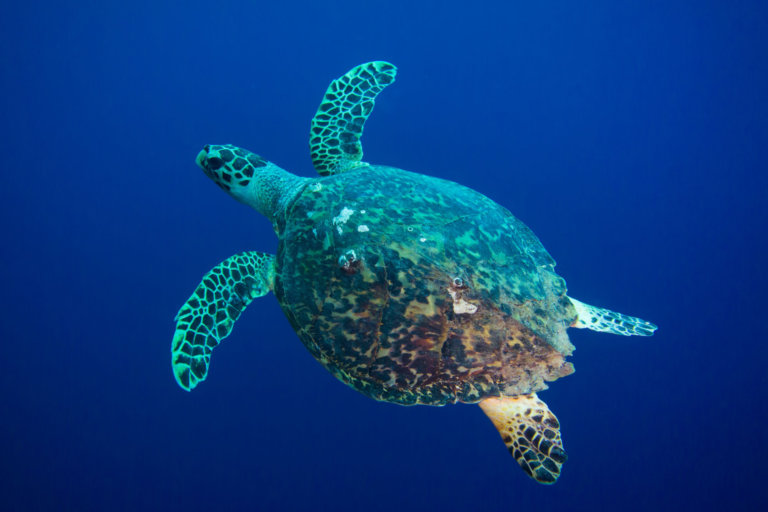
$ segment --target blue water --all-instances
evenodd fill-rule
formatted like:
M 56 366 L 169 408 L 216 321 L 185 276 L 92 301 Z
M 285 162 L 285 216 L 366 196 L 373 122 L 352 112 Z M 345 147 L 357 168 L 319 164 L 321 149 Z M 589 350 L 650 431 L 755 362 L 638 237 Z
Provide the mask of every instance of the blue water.
M 2 156 L 0 276 L 2 303 L 0 315 L 0 510 L 9 510 L 619 510 L 758 510 L 765 502 L 767 391 L 766 263 L 768 255 L 768 9 L 765 2 L 547 2 L 533 8 L 522 2 L 72 2 L 41 2 L 6 4 L 0 26 L 0 97 Z M 507 207 L 533 229 L 557 261 L 574 297 L 652 320 L 661 327 L 653 338 L 626 338 L 573 330 L 575 373 L 540 394 L 560 419 L 569 459 L 557 484 L 546 488 L 527 478 L 507 452 L 490 422 L 476 406 L 404 407 L 373 402 L 333 379 L 304 349 L 271 295 L 254 302 L 213 357 L 210 378 L 191 394 L 180 390 L 171 374 L 169 352 L 175 312 L 210 266 L 240 250 L 275 251 L 277 241 L 266 220 L 220 191 L 193 163 L 205 143 L 233 143 L 247 148 L 302 176 L 313 176 L 307 145 L 309 123 L 329 81 L 359 63 L 386 58 L 399 67 L 398 82 L 383 93 L 363 137 L 366 160 L 451 179 L 477 189 Z

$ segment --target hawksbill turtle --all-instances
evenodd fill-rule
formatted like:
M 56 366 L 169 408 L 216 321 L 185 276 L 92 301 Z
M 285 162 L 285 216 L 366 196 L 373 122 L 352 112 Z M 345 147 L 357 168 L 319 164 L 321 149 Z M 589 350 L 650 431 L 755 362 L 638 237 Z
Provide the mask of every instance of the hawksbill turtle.
M 318 178 L 297 177 L 252 152 L 230 145 L 205 145 L 195 161 L 217 185 L 270 220 L 279 239 L 277 254 L 250 252 L 237 253 L 210 270 L 180 310 L 172 343 L 172 369 L 179 386 L 189 391 L 207 377 L 212 350 L 229 334 L 242 311 L 255 299 L 272 291 L 293 328 L 312 355 L 338 379 L 373 399 L 406 405 L 419 404 L 478 403 L 498 430 L 509 451 L 528 475 L 540 483 L 555 483 L 566 457 L 556 417 L 536 394 L 550 382 L 575 371 L 566 358 L 574 351 L 565 329 L 575 327 L 623 335 L 651 335 L 657 327 L 649 322 L 582 303 L 566 295 L 565 281 L 554 272 L 555 263 L 532 231 L 503 207 L 479 193 L 456 183 L 392 167 L 365 163 L 360 140 L 377 95 L 395 80 L 396 66 L 378 60 L 357 66 L 330 84 L 311 124 L 310 150 Z

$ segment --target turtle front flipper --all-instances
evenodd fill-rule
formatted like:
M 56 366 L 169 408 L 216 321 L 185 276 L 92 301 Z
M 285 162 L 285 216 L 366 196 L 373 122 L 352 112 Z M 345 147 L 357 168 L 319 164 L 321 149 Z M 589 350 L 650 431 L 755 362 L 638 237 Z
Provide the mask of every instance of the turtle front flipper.
M 176 315 L 176 329 L 172 343 L 172 362 L 174 375 L 179 385 L 189 392 L 207 376 L 211 352 L 223 339 L 229 335 L 236 320 L 253 299 L 267 294 L 273 287 L 275 274 L 274 255 L 258 252 L 244 252 L 235 255 L 222 262 L 206 274 L 194 292 Z
M 489 398 L 481 401 L 479 405 L 496 427 L 509 451 L 528 475 L 539 483 L 548 484 L 554 483 L 560 475 L 560 470 L 567 457 L 561 440 L 558 420 L 543 401 L 539 399 L 535 393 L 513 397 Z
M 315 168 L 321 176 L 341 173 L 354 168 L 361 161 L 363 154 L 360 139 L 362 135 L 365 122 L 373 109 L 376 97 L 381 91 L 395 80 L 396 68 L 393 64 L 382 61 L 374 61 L 357 66 L 330 84 L 311 123 L 310 143 L 311 157 Z
M 583 303 L 571 297 L 568 297 L 576 310 L 577 314 L 577 319 L 571 327 L 580 328 L 585 328 L 596 331 L 627 336 L 635 335 L 644 336 L 651 336 L 657 330 L 657 326 L 647 321 L 605 309 Z

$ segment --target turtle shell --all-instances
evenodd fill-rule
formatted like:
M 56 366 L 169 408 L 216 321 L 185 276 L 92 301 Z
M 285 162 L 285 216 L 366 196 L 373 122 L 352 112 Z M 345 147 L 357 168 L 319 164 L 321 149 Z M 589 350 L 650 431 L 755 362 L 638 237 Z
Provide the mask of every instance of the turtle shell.
M 275 293 L 284 312 L 307 348 L 334 376 L 372 398 L 403 404 L 443 404 L 459 401 L 472 403 L 491 396 L 514 396 L 546 388 L 546 383 L 573 372 L 573 366 L 564 360 L 573 350 L 565 332 L 577 315 L 567 296 L 564 280 L 554 273 L 554 262 L 533 233 L 507 210 L 481 194 L 455 183 L 384 166 L 368 166 L 311 181 L 275 221 L 279 239 Z

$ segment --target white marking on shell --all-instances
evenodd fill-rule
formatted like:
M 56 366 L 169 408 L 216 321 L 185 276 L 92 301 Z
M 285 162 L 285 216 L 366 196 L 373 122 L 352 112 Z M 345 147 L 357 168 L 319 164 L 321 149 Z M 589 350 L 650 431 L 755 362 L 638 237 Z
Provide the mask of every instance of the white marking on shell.
M 346 207 L 343 207 L 338 216 L 334 217 L 333 221 L 334 225 L 344 224 L 348 221 L 350 217 L 355 211 Z
M 346 207 L 343 207 L 338 216 L 334 217 L 332 222 L 336 229 L 339 235 L 342 235 L 342 227 L 349 219 L 354 212 L 354 210 Z
M 366 225 L 359 225 L 357 229 L 358 232 L 368 232 L 369 230 L 368 226 Z
M 477 311 L 478 307 L 477 305 L 467 302 L 463 298 L 458 296 L 457 291 L 450 289 L 448 291 L 453 301 L 453 307 L 454 313 L 459 314 L 473 314 Z
M 422 243 L 427 241 L 427 238 L 423 237 L 422 236 L 419 240 L 421 243 L 422 241 Z
M 334 226 L 344 225 L 349 219 L 354 212 L 354 210 L 346 207 L 343 207 L 338 216 L 334 217 L 332 222 Z
M 463 299 L 459 299 L 459 301 L 454 303 L 453 310 L 454 308 L 454 313 L 459 314 L 467 313 L 469 314 L 473 314 L 477 311 L 478 307 L 475 305 L 467 302 Z

